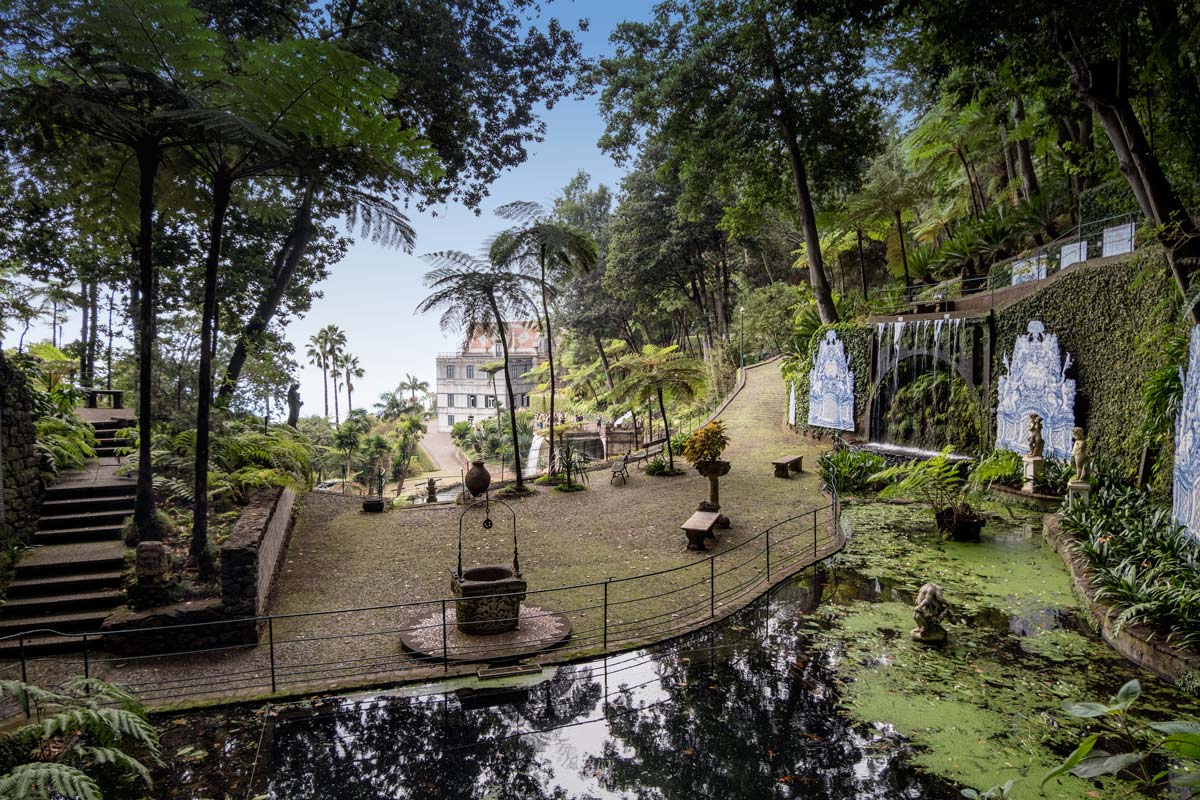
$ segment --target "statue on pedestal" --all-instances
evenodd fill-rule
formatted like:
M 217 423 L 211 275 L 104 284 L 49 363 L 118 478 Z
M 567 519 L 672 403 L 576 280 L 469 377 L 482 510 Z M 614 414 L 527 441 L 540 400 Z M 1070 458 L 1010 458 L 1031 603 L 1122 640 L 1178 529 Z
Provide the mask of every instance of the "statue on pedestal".
M 1091 466 L 1087 443 L 1083 429 L 1077 426 L 1072 429 L 1072 446 L 1071 463 L 1073 474 L 1068 483 L 1068 508 L 1080 501 L 1085 502 L 1089 499 L 1091 490 L 1090 475 Z
M 1043 472 L 1045 460 L 1043 456 L 1045 447 L 1045 442 L 1042 435 L 1043 419 L 1036 413 L 1032 413 L 1029 418 L 1027 444 L 1029 453 L 1023 457 L 1023 481 L 1022 491 L 1031 494 L 1035 493 L 1036 485 Z
M 1044 454 L 1045 443 L 1042 435 L 1043 421 L 1039 415 L 1035 413 L 1030 415 L 1027 441 L 1029 450 L 1028 455 L 1031 458 L 1042 458 Z

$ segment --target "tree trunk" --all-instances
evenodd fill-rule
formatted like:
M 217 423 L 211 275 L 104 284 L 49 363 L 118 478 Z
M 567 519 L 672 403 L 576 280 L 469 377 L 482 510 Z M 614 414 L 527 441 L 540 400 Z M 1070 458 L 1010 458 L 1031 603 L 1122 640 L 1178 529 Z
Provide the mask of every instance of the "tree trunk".
M 598 332 L 593 331 L 593 338 L 598 350 L 608 389 L 611 392 L 614 386 L 609 360 L 604 348 L 602 340 Z
M 905 241 L 904 240 L 905 236 L 900 209 L 896 207 L 894 214 L 897 230 L 898 239 L 901 251 L 905 283 L 906 295 L 911 291 L 911 282 L 907 258 Z M 912 299 L 907 296 L 906 299 Z
M 334 390 L 333 394 L 335 421 L 335 426 L 340 428 L 340 418 L 339 399 L 340 389 L 338 384 L 339 376 L 339 366 L 335 360 L 331 359 L 331 371 L 333 375 L 333 386 Z
M 489 296 L 489 301 L 499 337 L 501 342 L 504 365 L 506 392 L 510 414 L 510 431 L 513 444 L 513 458 L 516 490 L 524 491 L 524 483 L 521 465 L 521 459 L 519 439 L 515 418 L 516 411 L 515 400 L 509 366 L 509 353 L 504 321 L 501 315 L 494 296 Z
M 112 374 L 113 336 L 113 313 L 116 289 L 114 288 L 110 290 L 108 302 L 108 322 L 106 332 L 107 341 L 106 348 L 106 389 L 112 390 Z
M 666 440 L 665 441 L 666 447 L 668 454 L 668 465 L 670 471 L 674 472 L 673 458 L 673 454 L 671 442 L 671 433 L 665 408 L 663 392 L 660 384 L 656 389 L 657 399 L 664 426 Z
M 87 351 L 88 357 L 88 372 L 89 384 L 94 386 L 96 379 L 96 361 L 99 344 L 98 322 L 99 306 L 99 279 L 94 277 L 91 286 L 90 311 L 90 325 Z
M 323 354 L 321 357 L 321 367 L 323 375 L 324 409 L 324 416 L 328 424 L 329 408 L 328 379 L 328 367 Z
M 788 156 L 797 199 L 797 206 L 804 238 L 811 285 L 821 321 L 826 325 L 838 322 L 838 316 L 823 263 L 815 214 L 805 165 L 790 118 L 791 107 L 784 87 L 782 74 L 773 52 L 774 46 L 771 42 L 771 59 L 772 87 L 779 113 L 775 121 Z
M 1159 229 L 1158 239 L 1163 246 L 1176 284 L 1184 298 L 1190 298 L 1192 278 L 1200 269 L 1200 235 L 1153 153 L 1132 107 L 1121 86 L 1122 65 L 1110 60 L 1089 64 L 1079 53 L 1064 51 L 1063 56 L 1072 72 L 1072 87 L 1088 107 L 1096 113 L 1117 156 L 1119 165 L 1147 219 Z M 1200 307 L 1193 303 L 1189 309 L 1189 319 L 1200 324 Z
M 89 304 L 90 291 L 88 281 L 86 277 L 81 276 L 80 289 L 80 301 L 79 306 L 81 314 L 80 337 L 79 372 L 80 385 L 91 386 L 88 376 L 87 367 L 87 344 L 89 340 L 89 325 L 90 321 Z
M 346 378 L 347 402 L 347 406 L 348 420 L 352 412 L 352 390 L 351 375 L 349 370 L 347 367 Z
M 555 398 L 556 388 L 553 355 L 552 332 L 547 300 L 546 267 L 546 246 L 542 244 L 539 250 L 540 284 L 542 309 L 545 322 L 545 334 L 547 345 L 547 361 L 549 373 L 549 433 L 548 440 L 549 444 L 547 470 L 547 474 L 552 476 L 556 473 L 554 431 L 555 411 Z
M 1022 179 L 1023 195 L 1028 202 L 1040 193 L 1039 185 L 1027 137 L 1021 136 L 1016 139 L 1017 165 Z M 1016 97 L 1013 101 L 1011 112 L 1014 127 L 1019 129 L 1025 121 L 1023 102 L 1020 97 Z
M 857 248 L 859 264 L 860 277 L 864 302 L 869 302 L 867 274 L 866 272 L 863 248 L 863 237 L 861 227 L 856 228 L 857 242 Z
M 157 141 L 142 142 L 136 149 L 139 174 L 139 215 L 138 256 L 140 299 L 138 326 L 138 421 L 139 451 L 134 518 L 134 524 L 139 540 L 161 539 L 163 534 L 156 522 L 156 501 L 153 480 L 152 445 L 153 423 L 152 399 L 156 301 L 156 286 L 153 253 L 153 231 L 155 206 L 154 185 L 161 157 Z
M 312 223 L 312 209 L 317 188 L 312 180 L 307 184 L 292 228 L 276 256 L 271 287 L 262 299 L 240 335 L 229 362 L 218 393 L 217 404 L 228 405 L 248 355 L 249 349 L 264 332 L 277 310 L 299 263 L 316 231 Z
M 189 559 L 198 566 L 202 575 L 211 571 L 212 562 L 208 547 L 208 482 L 211 422 L 211 407 L 213 396 L 213 352 L 212 343 L 217 302 L 217 286 L 225 223 L 231 198 L 232 180 L 226 166 L 223 162 L 218 168 L 212 183 L 212 214 L 210 220 L 209 240 L 205 263 L 198 378 L 196 439 L 194 467 L 194 497 L 192 535 L 189 551 Z

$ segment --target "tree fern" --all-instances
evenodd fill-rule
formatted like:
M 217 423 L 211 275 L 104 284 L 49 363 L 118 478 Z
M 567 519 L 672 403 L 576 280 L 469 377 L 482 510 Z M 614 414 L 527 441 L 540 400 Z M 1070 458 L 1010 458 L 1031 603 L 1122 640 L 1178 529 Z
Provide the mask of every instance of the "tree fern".
M 47 800 L 60 800 L 65 797 L 74 800 L 101 800 L 102 795 L 99 784 L 80 769 L 61 762 L 32 762 L 17 766 L 8 774 L 0 778 L 0 797 L 4 800 L 31 800 L 35 798 Z

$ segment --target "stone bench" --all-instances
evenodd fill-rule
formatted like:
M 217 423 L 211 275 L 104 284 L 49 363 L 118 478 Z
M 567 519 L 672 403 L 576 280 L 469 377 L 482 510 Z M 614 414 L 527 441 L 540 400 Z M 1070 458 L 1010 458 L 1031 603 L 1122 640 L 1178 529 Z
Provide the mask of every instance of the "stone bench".
M 710 538 L 715 540 L 714 528 L 718 525 L 720 514 L 716 512 L 697 511 L 693 513 L 681 527 L 687 536 L 688 542 L 687 549 L 697 551 L 706 551 L 705 540 Z
M 774 476 L 780 478 L 789 478 L 791 473 L 803 472 L 803 455 L 789 455 L 777 459 L 771 462 L 774 468 Z
M 123 409 L 123 404 L 124 390 L 116 390 L 92 388 L 83 388 L 82 391 L 84 395 L 86 407 L 90 409 L 94 409 L 98 408 L 98 398 L 101 396 L 106 396 L 110 398 L 112 409 Z

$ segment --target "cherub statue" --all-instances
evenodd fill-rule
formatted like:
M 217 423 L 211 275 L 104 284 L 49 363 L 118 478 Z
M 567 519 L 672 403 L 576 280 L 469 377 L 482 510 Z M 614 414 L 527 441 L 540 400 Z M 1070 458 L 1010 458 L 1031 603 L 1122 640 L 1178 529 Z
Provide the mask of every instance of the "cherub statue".
M 913 614 L 918 626 L 911 631 L 912 638 L 923 643 L 938 643 L 946 641 L 947 633 L 940 623 L 944 620 L 952 620 L 953 610 L 945 600 L 940 585 L 933 583 L 926 583 L 919 589 Z
M 1073 440 L 1071 462 L 1074 473 L 1073 480 L 1080 482 L 1088 482 L 1090 477 L 1090 461 L 1086 439 L 1082 428 L 1077 426 L 1072 429 L 1072 436 Z
M 1034 413 L 1030 415 L 1028 434 L 1028 441 L 1029 457 L 1034 458 L 1039 458 L 1043 457 L 1044 451 L 1044 440 L 1042 434 L 1043 422 L 1039 414 Z

